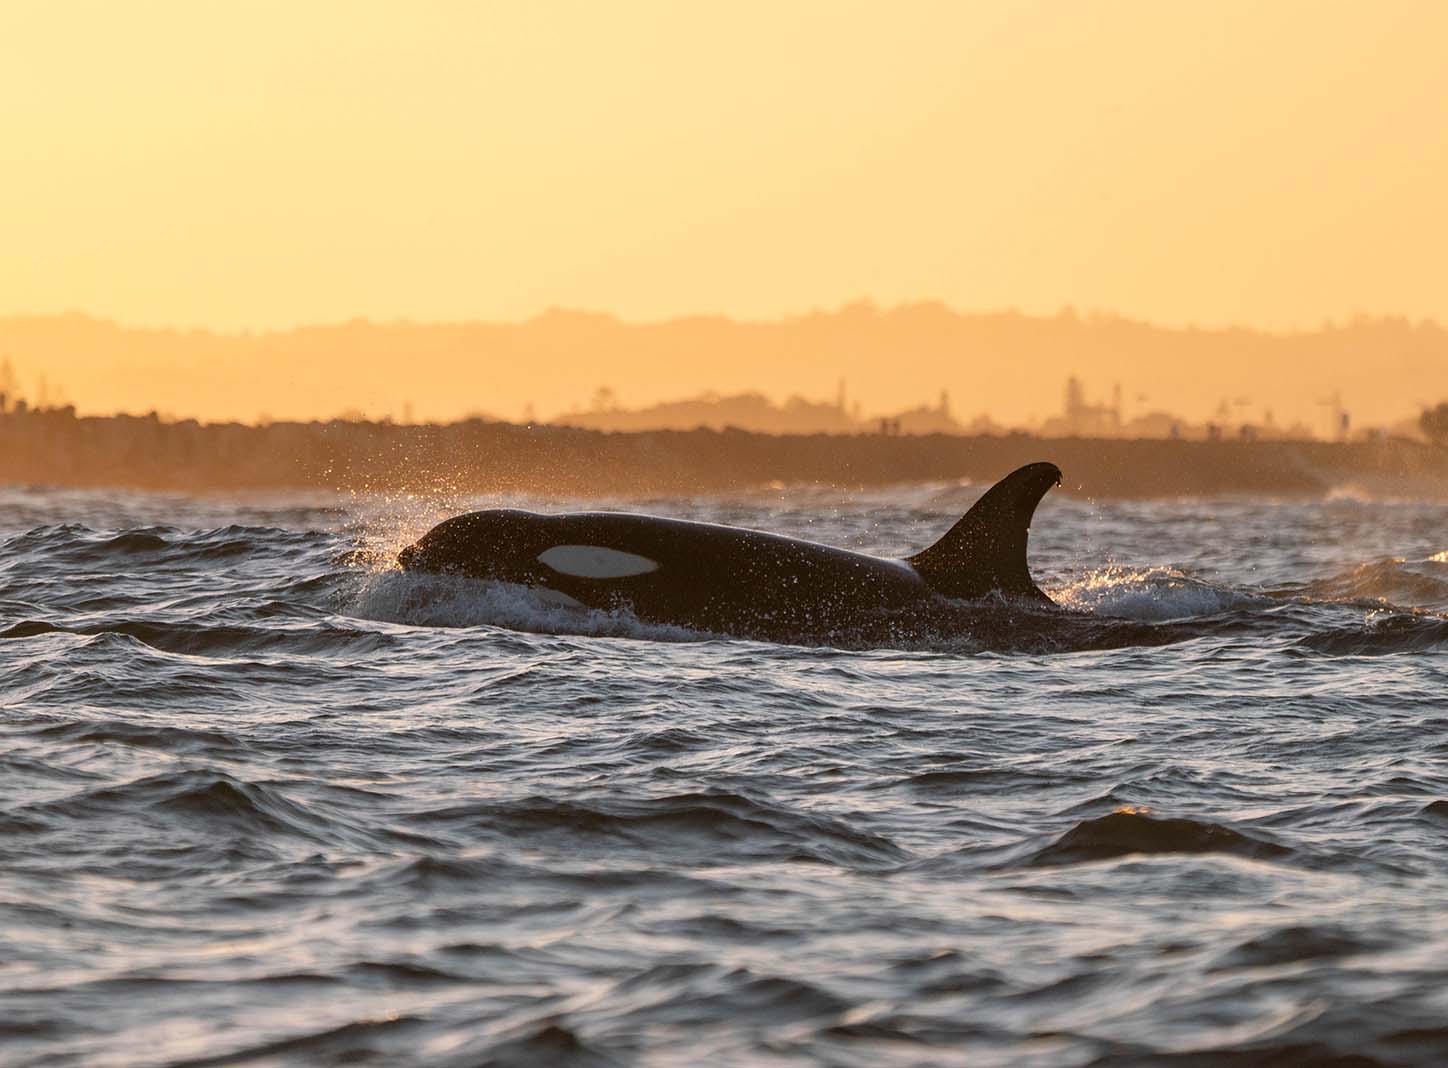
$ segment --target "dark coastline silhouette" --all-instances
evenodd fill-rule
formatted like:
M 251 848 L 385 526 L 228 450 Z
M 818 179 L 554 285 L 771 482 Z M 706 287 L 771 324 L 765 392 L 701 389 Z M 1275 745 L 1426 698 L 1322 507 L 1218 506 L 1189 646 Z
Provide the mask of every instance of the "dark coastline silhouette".
M 260 426 L 127 416 L 79 418 L 69 408 L 0 413 L 0 483 L 119 487 L 186 492 L 320 489 L 389 492 L 531 492 L 574 495 L 713 492 L 793 484 L 856 486 L 943 480 L 990 481 L 1023 464 L 1047 455 L 1065 471 L 1064 492 L 1095 497 L 1164 497 L 1221 494 L 1320 495 L 1346 487 L 1396 496 L 1448 499 L 1448 448 L 1392 437 L 1357 442 L 1043 438 L 1021 433 L 990 436 L 848 434 L 773 435 L 736 430 L 617 432 L 475 420 L 446 424 L 407 425 L 369 421 L 279 422 Z

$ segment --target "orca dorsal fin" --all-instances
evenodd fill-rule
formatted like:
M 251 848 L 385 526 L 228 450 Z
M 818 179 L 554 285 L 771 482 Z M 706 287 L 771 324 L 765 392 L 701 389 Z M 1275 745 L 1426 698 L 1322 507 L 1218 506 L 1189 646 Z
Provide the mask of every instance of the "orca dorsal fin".
M 936 543 L 906 560 L 935 591 L 951 598 L 978 599 L 994 592 L 1049 601 L 1032 579 L 1027 565 L 1027 542 L 1029 526 L 1036 507 L 1047 491 L 1061 482 L 1061 472 L 1053 463 L 1039 462 L 1022 467 L 999 481 Z

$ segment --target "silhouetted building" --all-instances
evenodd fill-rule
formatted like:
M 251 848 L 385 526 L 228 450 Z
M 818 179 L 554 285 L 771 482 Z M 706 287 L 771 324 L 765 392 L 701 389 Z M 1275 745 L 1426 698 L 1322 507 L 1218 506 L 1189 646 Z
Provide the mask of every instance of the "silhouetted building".
M 1073 374 L 1067 381 L 1063 415 L 1046 421 L 1041 428 L 1042 435 L 1053 437 L 1117 437 L 1122 431 L 1121 388 L 1119 382 L 1114 388 L 1112 405 L 1093 405 L 1087 402 L 1083 383 Z

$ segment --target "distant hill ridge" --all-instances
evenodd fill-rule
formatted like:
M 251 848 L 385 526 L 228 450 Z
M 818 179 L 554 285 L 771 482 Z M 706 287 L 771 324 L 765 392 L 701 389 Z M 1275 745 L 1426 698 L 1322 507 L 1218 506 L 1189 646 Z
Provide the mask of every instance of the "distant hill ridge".
M 158 410 L 169 415 L 215 420 L 310 419 L 351 411 L 373 417 L 446 421 L 482 411 L 513 420 L 530 413 L 541 420 L 586 409 L 600 386 L 610 388 L 621 406 L 634 409 L 712 391 L 829 401 L 842 382 L 866 417 L 933 405 L 942 390 L 948 391 L 958 420 L 967 426 L 983 414 L 1002 426 L 1035 425 L 1061 409 L 1063 384 L 1074 373 L 1097 401 L 1121 383 L 1128 416 L 1159 408 L 1204 422 L 1225 403 L 1256 421 L 1270 412 L 1279 424 L 1298 422 L 1324 430 L 1338 399 L 1356 426 L 1393 424 L 1448 396 L 1448 331 L 1434 323 L 1369 317 L 1287 334 L 1243 329 L 1169 329 L 1110 315 L 965 314 L 933 302 L 888 308 L 861 303 L 769 322 L 699 316 L 636 324 L 602 314 L 554 310 L 522 323 L 376 323 L 361 320 L 282 331 L 233 333 L 130 327 L 81 315 L 0 317 L 0 350 L 32 392 L 39 375 L 83 413 Z

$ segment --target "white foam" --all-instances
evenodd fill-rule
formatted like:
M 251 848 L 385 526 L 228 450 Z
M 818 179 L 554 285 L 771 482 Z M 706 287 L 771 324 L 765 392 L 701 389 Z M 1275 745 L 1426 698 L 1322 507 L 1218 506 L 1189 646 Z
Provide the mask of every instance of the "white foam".
M 512 584 L 392 569 L 366 575 L 345 600 L 342 611 L 360 618 L 418 626 L 454 627 L 494 626 L 526 632 L 677 641 L 697 640 L 711 636 L 681 627 L 642 623 L 628 610 L 604 611 L 588 608 L 555 591 Z
M 1162 567 L 1131 569 L 1112 566 L 1091 571 L 1063 587 L 1048 591 L 1053 600 L 1065 607 L 1102 615 L 1152 622 L 1212 615 L 1251 601 L 1251 596 L 1194 579 L 1175 569 Z
M 528 591 L 541 603 L 575 609 L 586 609 L 585 605 L 568 595 L 559 591 L 541 587 L 527 587 Z

